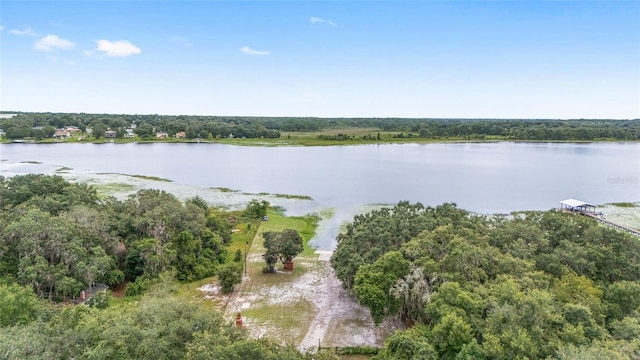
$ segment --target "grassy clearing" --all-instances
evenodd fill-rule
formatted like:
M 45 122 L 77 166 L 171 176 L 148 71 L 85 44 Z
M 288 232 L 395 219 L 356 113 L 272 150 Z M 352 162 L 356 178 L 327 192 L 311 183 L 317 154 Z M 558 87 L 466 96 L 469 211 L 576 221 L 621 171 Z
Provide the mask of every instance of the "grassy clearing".
M 470 141 L 461 137 L 434 138 L 418 138 L 414 132 L 412 137 L 401 138 L 393 137 L 401 133 L 398 131 L 383 131 L 377 128 L 333 128 L 315 132 L 282 132 L 281 137 L 277 139 L 217 139 L 213 142 L 233 145 L 246 146 L 320 146 L 353 145 L 407 143 L 432 143 L 453 142 Z M 329 137 L 333 137 L 341 134 L 350 138 L 346 140 L 319 139 L 320 136 Z M 477 141 L 500 141 L 509 140 L 504 137 L 487 137 L 483 140 L 474 140 Z M 381 136 L 378 140 L 378 134 Z
M 228 247 L 229 253 L 231 257 L 239 248 L 244 255 L 246 246 L 251 247 L 256 234 L 260 224 L 257 220 L 253 222 L 245 222 L 236 224 L 236 226 L 233 233 L 231 242 Z
M 240 250 L 246 256 L 246 275 L 242 284 L 236 286 L 235 291 L 229 295 L 218 294 L 214 292 L 206 294 L 209 298 L 202 300 L 205 294 L 198 289 L 205 285 L 217 285 L 217 277 L 212 277 L 186 284 L 179 284 L 175 293 L 189 301 L 202 301 L 204 305 L 216 308 L 226 313 L 229 318 L 240 310 L 246 319 L 247 328 L 257 337 L 268 337 L 285 344 L 298 345 L 304 337 L 312 320 L 318 311 L 310 298 L 304 296 L 300 289 L 296 290 L 296 284 L 300 284 L 299 280 L 306 284 L 307 279 L 302 279 L 306 274 L 314 276 L 314 272 L 320 271 L 321 264 L 307 243 L 313 237 L 320 217 L 314 216 L 286 217 L 280 209 L 270 208 L 267 214 L 270 220 L 248 222 L 241 219 L 241 211 L 225 215 L 238 219 L 234 227 L 231 241 L 227 248 L 229 261 L 233 261 L 236 251 Z M 261 255 L 265 252 L 260 234 L 266 231 L 278 231 L 289 228 L 299 231 L 305 244 L 304 252 L 295 259 L 294 271 L 263 274 L 264 262 Z M 216 216 L 217 208 L 210 211 Z M 250 250 L 245 254 L 247 246 Z M 310 286 L 314 286 L 313 279 Z
M 270 210 L 267 215 L 269 220 L 262 223 L 260 227 L 260 232 L 273 231 L 281 231 L 285 229 L 294 229 L 298 231 L 303 239 L 304 247 L 304 252 L 298 256 L 313 258 L 317 258 L 317 254 L 314 254 L 315 249 L 309 247 L 308 242 L 314 236 L 319 223 L 320 217 L 316 215 L 296 216 L 287 217 L 280 212 L 272 210 Z

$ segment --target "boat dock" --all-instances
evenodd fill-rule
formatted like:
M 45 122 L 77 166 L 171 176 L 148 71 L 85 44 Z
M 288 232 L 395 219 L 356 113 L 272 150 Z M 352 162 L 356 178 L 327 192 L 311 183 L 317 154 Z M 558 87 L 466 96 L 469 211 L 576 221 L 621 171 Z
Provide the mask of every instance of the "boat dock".
M 604 218 L 601 213 L 597 213 L 595 210 L 595 205 L 589 204 L 585 202 L 578 200 L 572 199 L 562 200 L 560 210 L 565 212 L 584 215 L 592 218 L 605 225 L 616 229 L 622 231 L 632 234 L 632 235 L 640 237 L 640 230 L 639 230 L 615 223 L 605 219 Z

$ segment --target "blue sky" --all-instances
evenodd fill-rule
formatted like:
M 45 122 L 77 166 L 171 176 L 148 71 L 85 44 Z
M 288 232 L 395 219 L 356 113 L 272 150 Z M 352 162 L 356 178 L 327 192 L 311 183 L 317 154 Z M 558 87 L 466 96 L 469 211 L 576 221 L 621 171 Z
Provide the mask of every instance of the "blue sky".
M 158 114 L 349 117 L 576 118 L 640 118 L 640 1 L 535 1 L 445 2 L 423 1 L 392 2 L 372 1 L 234 1 L 0 1 L 0 110 Z

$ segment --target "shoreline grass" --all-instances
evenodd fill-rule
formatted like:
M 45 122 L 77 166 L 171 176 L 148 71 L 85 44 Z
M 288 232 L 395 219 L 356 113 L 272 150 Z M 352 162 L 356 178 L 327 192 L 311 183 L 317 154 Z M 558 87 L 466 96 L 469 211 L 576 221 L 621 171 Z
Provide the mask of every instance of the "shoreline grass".
M 332 128 L 316 132 L 282 132 L 281 137 L 273 139 L 261 138 L 223 138 L 211 140 L 203 139 L 171 139 L 167 140 L 147 139 L 85 139 L 66 142 L 71 143 L 85 143 L 104 144 L 108 143 L 121 144 L 137 143 L 141 144 L 164 143 L 203 144 L 222 144 L 244 146 L 270 147 L 305 146 L 338 146 L 361 145 L 416 144 L 451 143 L 484 143 L 503 142 L 526 143 L 584 143 L 621 142 L 638 143 L 638 140 L 624 140 L 601 138 L 590 140 L 520 140 L 502 136 L 486 136 L 482 138 L 462 137 L 419 138 L 416 133 L 409 137 L 394 137 L 402 132 L 396 131 L 385 131 L 374 128 Z M 33 140 L 32 143 L 52 143 L 52 138 L 42 140 Z M 340 140 L 330 139 L 338 134 L 345 135 L 348 139 Z M 5 139 L 2 143 L 12 142 Z M 329 138 L 321 139 L 322 135 Z
M 610 203 L 605 205 L 609 205 L 622 208 L 629 208 L 640 207 L 638 204 L 630 202 L 619 202 L 615 203 Z

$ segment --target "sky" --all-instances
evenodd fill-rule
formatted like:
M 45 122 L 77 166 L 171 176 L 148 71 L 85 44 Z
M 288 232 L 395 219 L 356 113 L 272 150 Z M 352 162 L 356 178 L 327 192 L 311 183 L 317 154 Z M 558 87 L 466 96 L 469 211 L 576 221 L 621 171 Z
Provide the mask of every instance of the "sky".
M 627 119 L 640 118 L 640 1 L 323 1 L 57 1 L 1 0 L 0 5 L 0 111 L 249 116 L 467 118 L 541 118 L 560 119 L 591 118 Z

